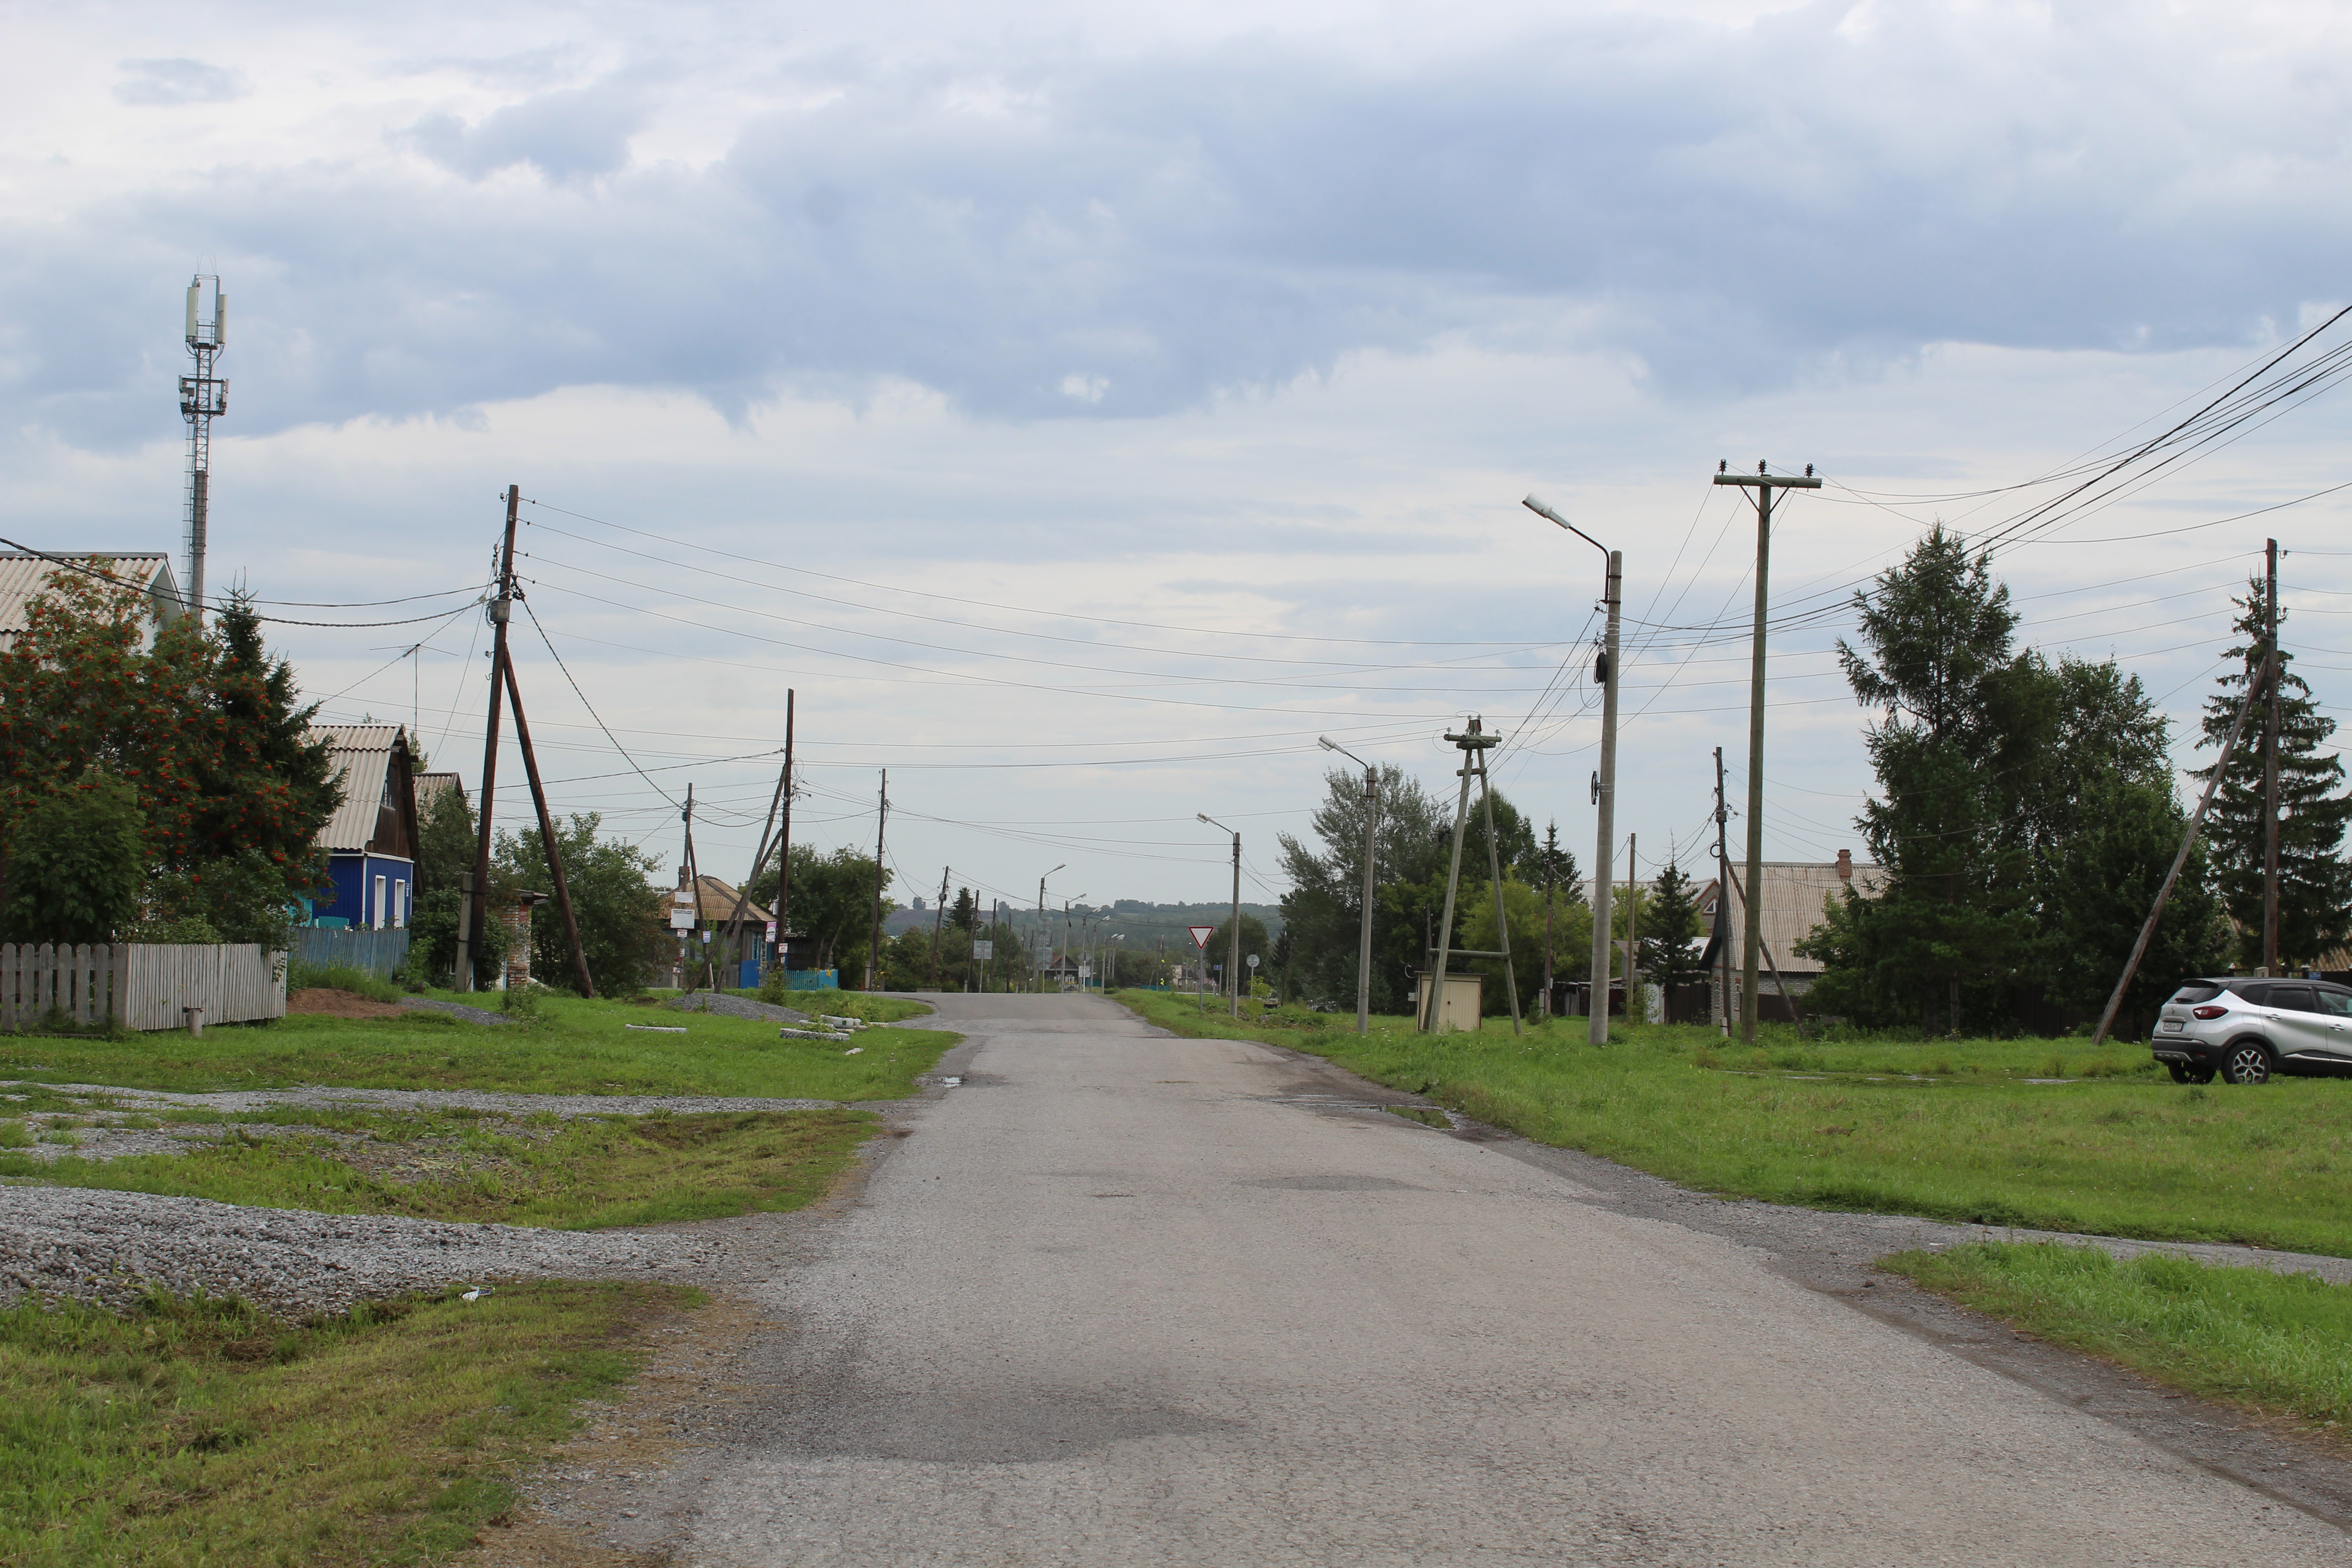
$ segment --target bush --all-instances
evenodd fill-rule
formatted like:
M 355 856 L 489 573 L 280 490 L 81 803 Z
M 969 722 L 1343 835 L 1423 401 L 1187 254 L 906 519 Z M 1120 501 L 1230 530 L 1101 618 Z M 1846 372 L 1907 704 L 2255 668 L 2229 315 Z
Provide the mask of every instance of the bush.
M 0 938 L 18 942 L 103 942 L 128 926 L 135 911 L 145 868 L 144 823 L 131 784 L 93 773 L 81 783 L 39 798 L 19 819 L 9 835 L 5 909 L 0 911 Z
M 546 1016 L 541 988 L 532 983 L 518 986 L 510 986 L 502 994 L 501 1011 L 518 1022 L 530 1023 L 541 1021 Z

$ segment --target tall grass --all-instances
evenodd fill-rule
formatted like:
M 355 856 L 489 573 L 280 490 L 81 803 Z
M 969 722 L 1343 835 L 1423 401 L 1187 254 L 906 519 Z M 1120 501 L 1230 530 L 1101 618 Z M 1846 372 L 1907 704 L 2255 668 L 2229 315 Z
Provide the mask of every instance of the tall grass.
M 1996 1243 L 1899 1255 L 1881 1264 L 1937 1291 L 2055 1342 L 2108 1357 L 2191 1393 L 2288 1414 L 2327 1427 L 2352 1424 L 2352 1288 L 2261 1268 L 2207 1266 L 2192 1259 L 2154 1253 L 2120 1263 L 2098 1248 L 2080 1246 Z

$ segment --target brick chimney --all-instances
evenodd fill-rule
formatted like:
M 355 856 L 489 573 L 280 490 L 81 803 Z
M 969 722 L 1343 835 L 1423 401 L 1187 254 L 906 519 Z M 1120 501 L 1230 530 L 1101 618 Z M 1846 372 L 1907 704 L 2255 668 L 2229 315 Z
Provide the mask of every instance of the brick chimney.
M 1838 852 L 1836 863 L 1836 873 L 1843 883 L 1850 884 L 1853 879 L 1853 861 L 1851 850 L 1843 848 Z

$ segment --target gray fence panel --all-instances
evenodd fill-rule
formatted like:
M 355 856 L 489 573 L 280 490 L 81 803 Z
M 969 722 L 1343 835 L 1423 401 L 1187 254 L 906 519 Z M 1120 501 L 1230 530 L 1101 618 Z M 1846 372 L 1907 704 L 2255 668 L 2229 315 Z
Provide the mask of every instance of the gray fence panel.
M 297 963 L 310 966 L 353 968 L 387 980 L 407 958 L 411 936 L 408 929 L 362 930 L 299 926 L 293 931 L 290 958 Z

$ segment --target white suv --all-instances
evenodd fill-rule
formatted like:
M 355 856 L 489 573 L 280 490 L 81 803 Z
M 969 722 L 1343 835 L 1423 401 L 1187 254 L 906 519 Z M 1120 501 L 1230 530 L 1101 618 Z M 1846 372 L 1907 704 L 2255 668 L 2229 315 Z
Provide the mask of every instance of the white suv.
M 2219 1074 L 2232 1084 L 2262 1084 L 2275 1073 L 2329 1075 L 2352 1073 L 2352 988 L 2319 980 L 2227 977 L 2187 982 L 2162 1007 L 2151 1040 L 2152 1052 L 2178 1083 L 2206 1083 Z

